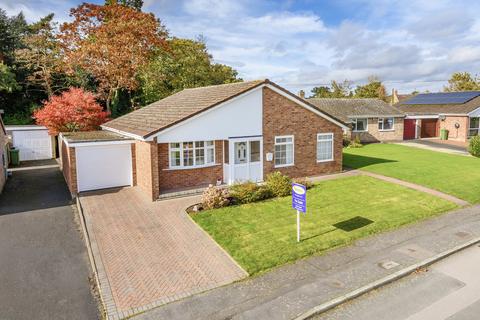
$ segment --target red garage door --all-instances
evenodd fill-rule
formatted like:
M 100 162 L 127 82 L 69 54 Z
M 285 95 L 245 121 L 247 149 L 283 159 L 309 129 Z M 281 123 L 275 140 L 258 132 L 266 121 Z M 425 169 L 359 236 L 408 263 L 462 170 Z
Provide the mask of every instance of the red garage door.
M 414 139 L 416 138 L 415 134 L 416 120 L 414 119 L 405 119 L 404 122 L 404 140 Z

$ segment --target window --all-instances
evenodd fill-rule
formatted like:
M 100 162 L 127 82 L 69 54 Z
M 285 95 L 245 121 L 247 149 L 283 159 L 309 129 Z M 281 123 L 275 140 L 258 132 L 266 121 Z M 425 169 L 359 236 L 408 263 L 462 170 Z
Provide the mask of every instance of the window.
M 294 136 L 281 136 L 279 137 L 275 137 L 275 150 L 274 159 L 275 167 L 290 166 L 294 164 Z
M 260 160 L 260 141 L 250 141 L 250 162 L 259 162 Z
M 471 137 L 476 136 L 480 134 L 480 118 L 476 117 L 477 118 L 470 118 L 470 122 L 469 135 Z
M 333 133 L 320 133 L 322 134 L 317 134 L 317 162 L 333 161 L 333 153 L 334 137 Z
M 360 118 L 356 119 L 352 119 L 353 131 L 356 132 L 361 132 L 368 131 L 368 119 L 366 118 Z
M 189 141 L 191 142 L 171 143 L 169 145 L 169 162 L 170 168 L 185 168 L 209 165 L 215 164 L 215 150 L 214 141 Z
M 379 131 L 385 131 L 394 130 L 394 118 L 380 118 L 379 117 L 378 122 Z

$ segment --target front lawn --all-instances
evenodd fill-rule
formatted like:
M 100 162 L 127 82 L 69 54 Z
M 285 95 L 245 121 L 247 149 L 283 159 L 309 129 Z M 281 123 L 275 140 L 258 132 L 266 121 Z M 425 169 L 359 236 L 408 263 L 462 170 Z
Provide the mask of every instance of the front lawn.
M 296 243 L 296 213 L 291 207 L 291 197 L 279 198 L 262 202 L 207 211 L 192 215 L 193 219 L 203 228 L 251 275 L 297 259 L 350 243 L 355 239 L 387 230 L 432 216 L 456 208 L 455 204 L 433 196 L 366 176 L 357 176 L 321 182 L 307 192 L 308 213 L 301 217 L 301 243 Z
M 480 159 L 478 158 L 455 155 L 399 145 L 389 144 L 372 144 L 356 149 L 345 149 L 344 154 L 344 165 L 352 168 L 356 168 L 392 177 L 411 182 L 444 192 L 465 200 L 471 203 L 480 203 Z

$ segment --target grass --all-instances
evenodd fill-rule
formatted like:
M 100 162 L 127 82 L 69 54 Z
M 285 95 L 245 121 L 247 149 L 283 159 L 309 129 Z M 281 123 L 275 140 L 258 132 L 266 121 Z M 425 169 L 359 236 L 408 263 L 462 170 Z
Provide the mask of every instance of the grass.
M 456 208 L 455 204 L 430 195 L 365 176 L 356 176 L 334 180 L 321 182 L 307 192 L 307 214 L 301 217 L 301 243 L 296 243 L 296 213 L 291 207 L 291 197 L 279 198 L 262 202 L 207 211 L 192 215 L 193 219 L 203 228 L 250 274 L 255 274 L 292 261 L 350 243 L 356 239 L 388 230 L 413 222 L 437 215 L 448 210 Z
M 377 173 L 422 185 L 457 197 L 472 203 L 480 203 L 480 159 L 478 158 L 455 155 L 399 145 L 389 144 L 372 144 L 356 149 L 345 149 L 344 154 L 344 165 L 350 167 Z

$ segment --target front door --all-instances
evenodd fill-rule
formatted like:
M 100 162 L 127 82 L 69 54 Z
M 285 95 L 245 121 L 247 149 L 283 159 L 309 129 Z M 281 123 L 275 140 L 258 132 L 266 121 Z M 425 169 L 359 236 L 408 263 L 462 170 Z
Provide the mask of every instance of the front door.
M 262 140 L 257 138 L 255 139 L 236 139 L 231 142 L 233 152 L 231 162 L 233 165 L 230 172 L 230 183 L 239 183 L 248 181 L 259 182 L 263 180 L 262 142 Z

